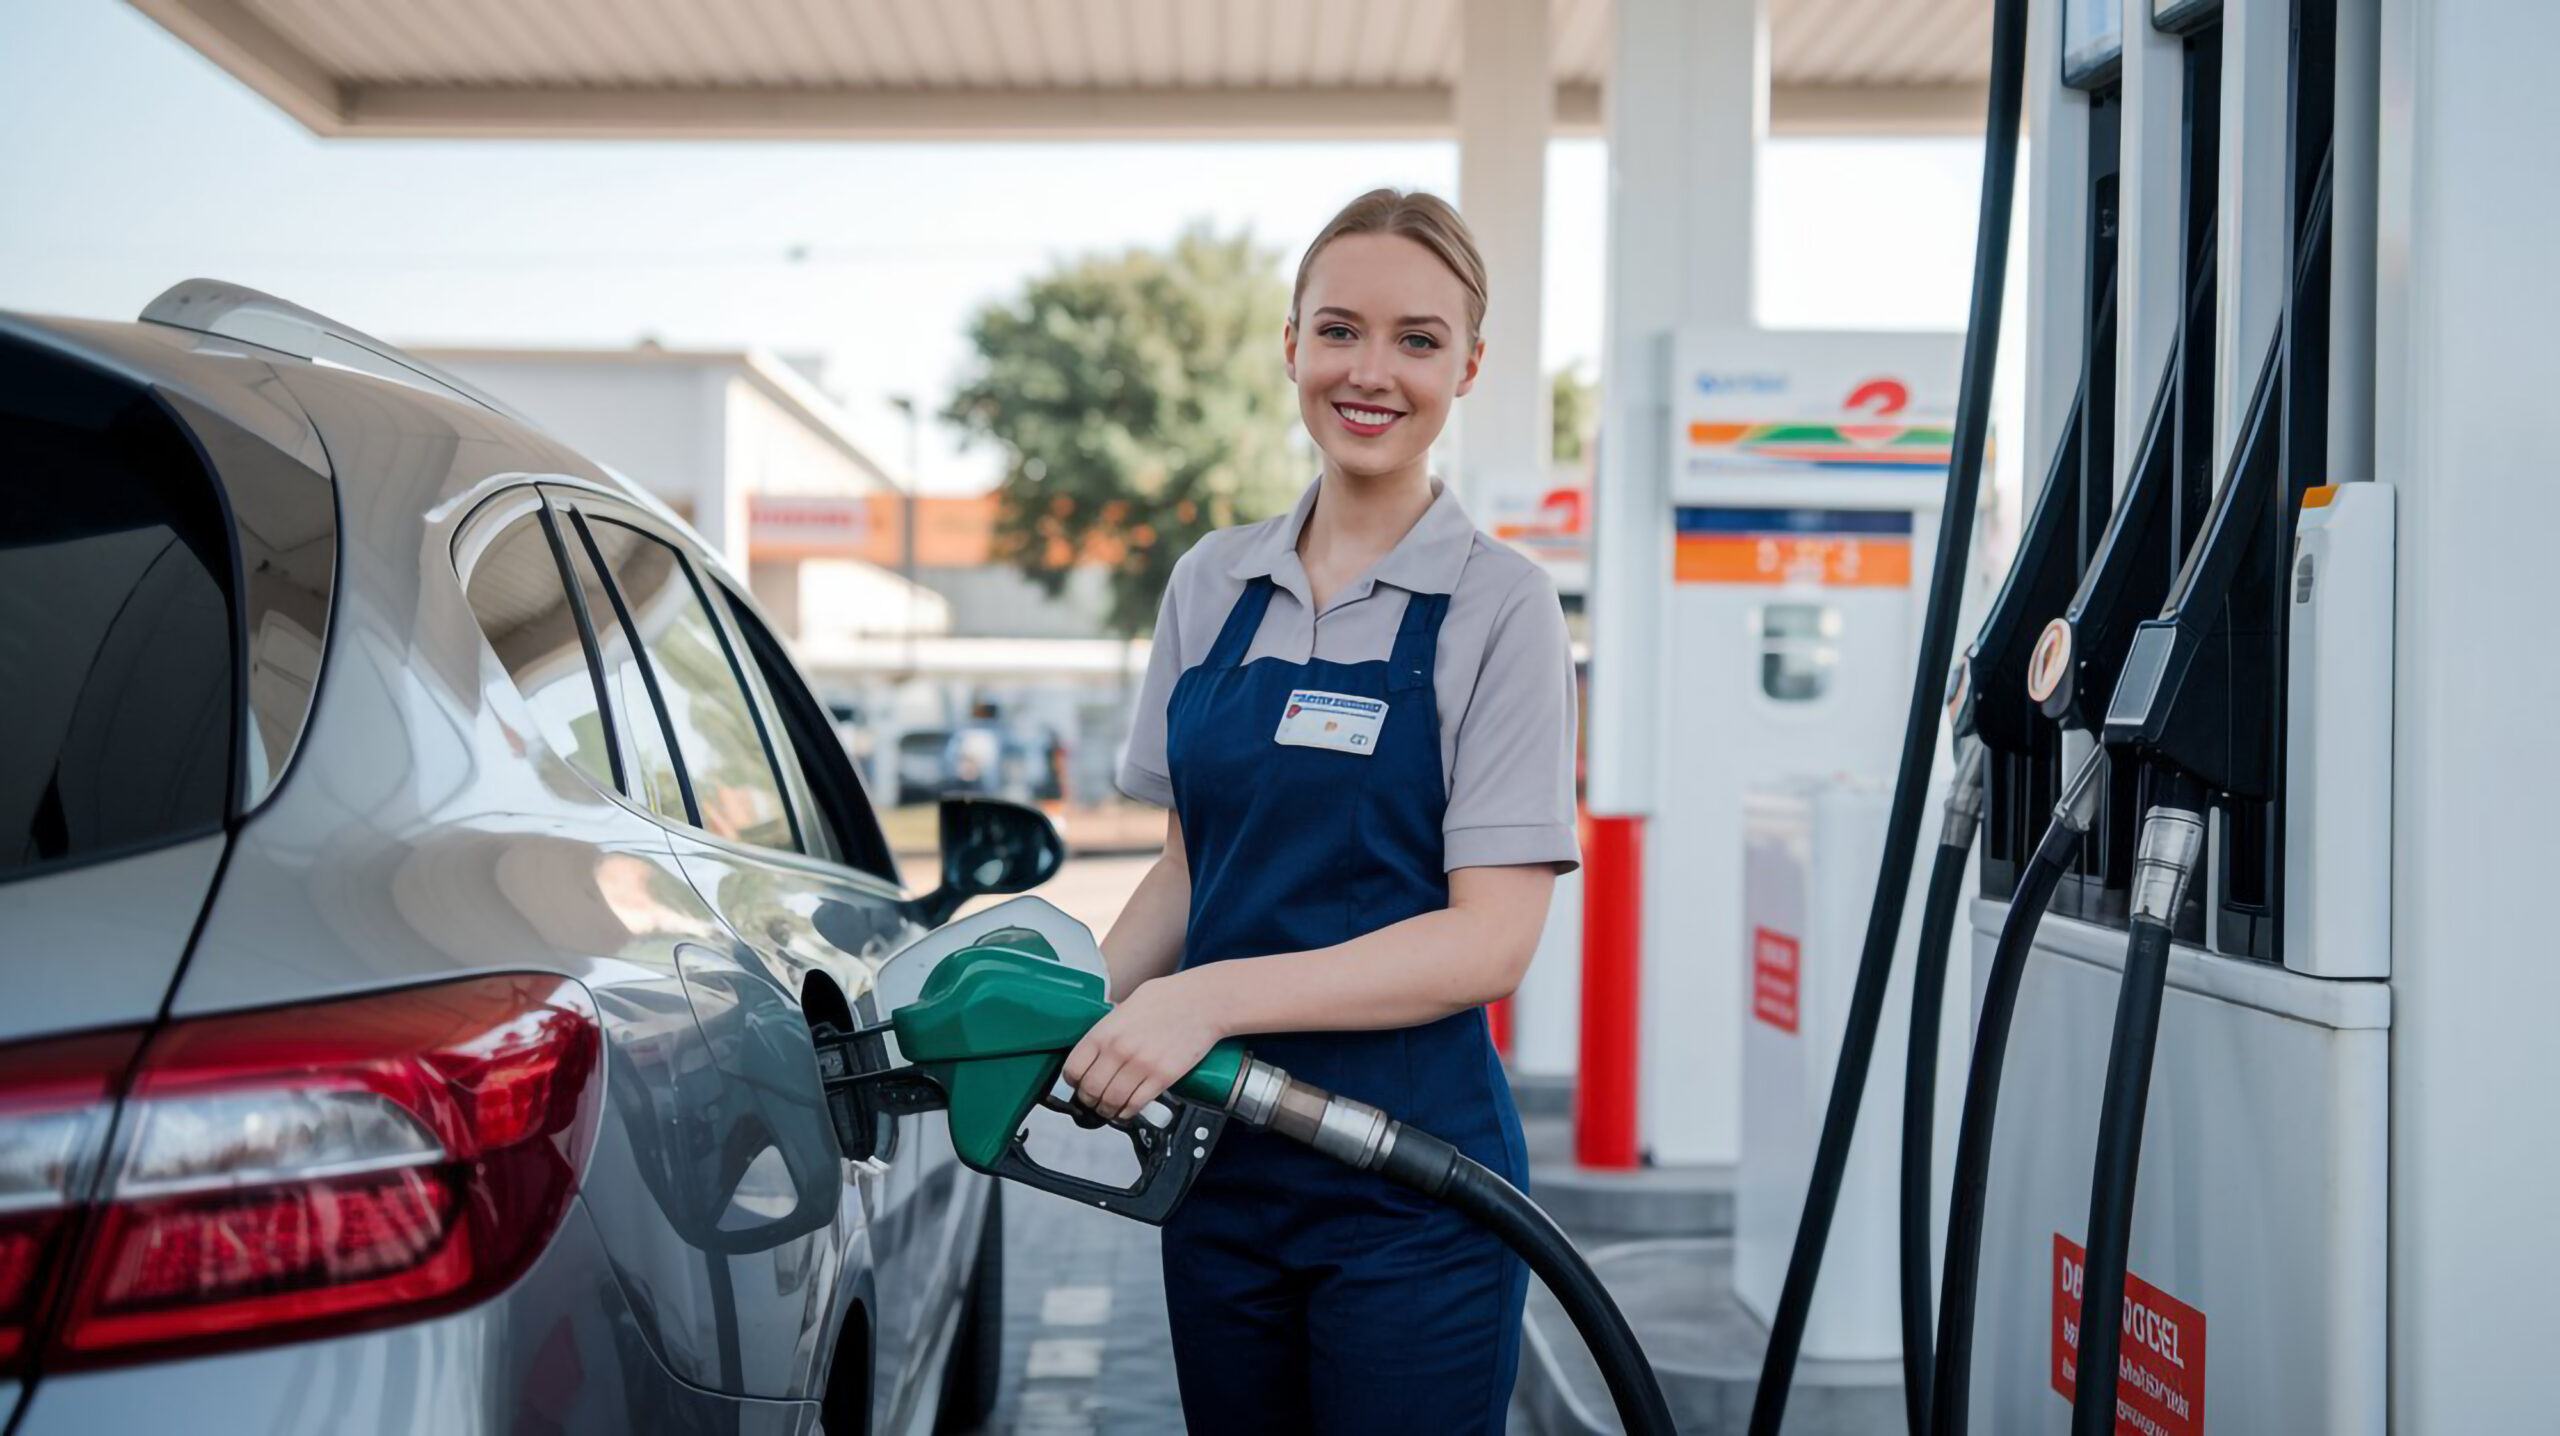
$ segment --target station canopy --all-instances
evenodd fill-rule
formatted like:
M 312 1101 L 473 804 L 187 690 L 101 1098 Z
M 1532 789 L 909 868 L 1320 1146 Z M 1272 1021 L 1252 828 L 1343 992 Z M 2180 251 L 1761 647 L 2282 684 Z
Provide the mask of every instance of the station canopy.
M 1454 136 L 1464 0 L 538 0 L 129 0 L 133 5 L 321 136 L 394 138 L 1357 139 Z M 1767 0 L 1772 128 L 1777 133 L 1960 133 L 1980 128 L 1992 0 Z M 1611 0 L 1551 0 L 1549 63 L 1558 133 L 1599 134 L 1615 7 Z

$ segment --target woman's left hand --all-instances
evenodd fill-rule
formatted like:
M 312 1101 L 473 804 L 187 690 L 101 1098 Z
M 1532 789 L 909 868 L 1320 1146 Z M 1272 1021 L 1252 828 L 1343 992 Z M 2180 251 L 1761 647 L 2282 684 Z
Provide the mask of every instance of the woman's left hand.
M 1202 970 L 1169 974 L 1144 983 L 1089 1030 L 1067 1058 L 1063 1071 L 1081 1104 L 1107 1118 L 1127 1121 L 1190 1071 L 1227 1034 L 1217 1017 L 1210 984 L 1202 982 Z

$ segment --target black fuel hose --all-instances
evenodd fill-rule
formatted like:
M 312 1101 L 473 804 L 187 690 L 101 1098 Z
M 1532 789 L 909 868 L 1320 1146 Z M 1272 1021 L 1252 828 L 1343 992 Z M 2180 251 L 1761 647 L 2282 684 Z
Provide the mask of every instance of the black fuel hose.
M 1444 1202 L 1469 1217 L 1519 1255 L 1564 1308 L 1598 1364 L 1625 1429 L 1634 1436 L 1672 1436 L 1674 1428 L 1663 1393 L 1637 1339 L 1610 1294 L 1551 1217 L 1503 1177 L 1471 1159 L 1445 1141 L 1397 1122 L 1377 1171 L 1401 1185 Z
M 1981 748 L 1973 745 L 1949 801 L 1948 822 L 1933 863 L 1915 957 L 1903 1093 L 1899 1208 L 1902 1345 L 1907 1420 L 1913 1432 L 1926 1430 L 1931 1367 L 1934 1263 L 1931 1183 L 1937 1072 L 1948 953 L 1981 804 Z
M 1369 1105 L 1329 1093 L 1258 1060 L 1249 1060 L 1241 1071 L 1227 1110 L 1246 1124 L 1286 1136 L 1358 1170 L 1370 1171 L 1460 1211 L 1516 1253 L 1563 1307 L 1598 1364 L 1623 1427 L 1632 1436 L 1674 1436 L 1674 1425 L 1657 1379 L 1622 1311 L 1561 1229 L 1527 1195 L 1444 1140 L 1408 1126 Z
M 2024 84 L 2028 0 L 1995 0 L 1977 245 L 1955 423 L 1932 576 L 1882 860 L 1822 1130 L 1776 1313 L 1771 1324 L 1749 1426 L 1751 1436 L 1779 1435 L 1850 1151 L 1907 898 L 1938 727 L 1943 680 L 1953 651 L 1986 438 L 1999 343 Z
M 2204 837 L 2199 792 L 2190 779 L 2167 773 L 2162 798 L 2146 815 L 2133 885 L 2129 937 L 2102 1100 L 2083 1265 L 2081 1318 L 2073 1412 L 2074 1436 L 2114 1436 L 2123 1304 L 2149 1082 L 2156 1050 L 2174 922 Z
M 1942 1302 L 1931 1383 L 1930 1436 L 1958 1436 L 1967 1428 L 1972 1342 L 1991 1153 L 2006 1046 L 2025 965 L 2042 919 L 2091 822 L 2108 765 L 2102 748 L 2078 769 L 2018 883 L 1994 953 L 1977 1021 L 1958 1136 L 1940 1296 Z
M 2147 921 L 2132 922 L 2102 1105 L 2083 1268 L 2082 1297 L 2072 1428 L 2076 1436 L 2111 1436 L 2116 1428 L 2117 1369 L 2131 1222 L 2148 1083 L 2156 1043 L 2171 937 L 2170 928 Z

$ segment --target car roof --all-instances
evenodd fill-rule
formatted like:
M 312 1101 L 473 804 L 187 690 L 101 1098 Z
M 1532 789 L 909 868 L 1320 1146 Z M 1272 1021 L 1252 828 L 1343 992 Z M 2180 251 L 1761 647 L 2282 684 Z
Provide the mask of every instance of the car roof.
M 146 384 L 177 392 L 338 482 L 342 546 L 375 550 L 402 570 L 413 567 L 423 526 L 483 492 L 531 478 L 571 481 L 634 504 L 690 536 L 717 563 L 720 554 L 653 493 L 556 439 L 506 402 L 384 341 L 288 301 L 224 280 L 190 279 L 165 290 L 133 321 L 120 322 L 0 312 L 0 328 Z M 377 568 L 342 563 L 349 576 Z

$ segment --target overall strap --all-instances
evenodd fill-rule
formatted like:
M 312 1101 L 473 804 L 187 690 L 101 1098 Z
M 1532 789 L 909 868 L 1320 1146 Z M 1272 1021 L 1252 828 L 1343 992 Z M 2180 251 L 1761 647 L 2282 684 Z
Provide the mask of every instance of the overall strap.
M 1451 597 L 1447 594 L 1412 593 L 1409 598 L 1390 658 L 1388 692 L 1393 693 L 1426 687 L 1433 682 L 1437 637 Z
M 1259 628 L 1274 587 L 1272 579 L 1265 574 L 1250 581 L 1232 606 L 1215 643 L 1202 666 L 1211 670 L 1231 669 L 1239 665 Z

